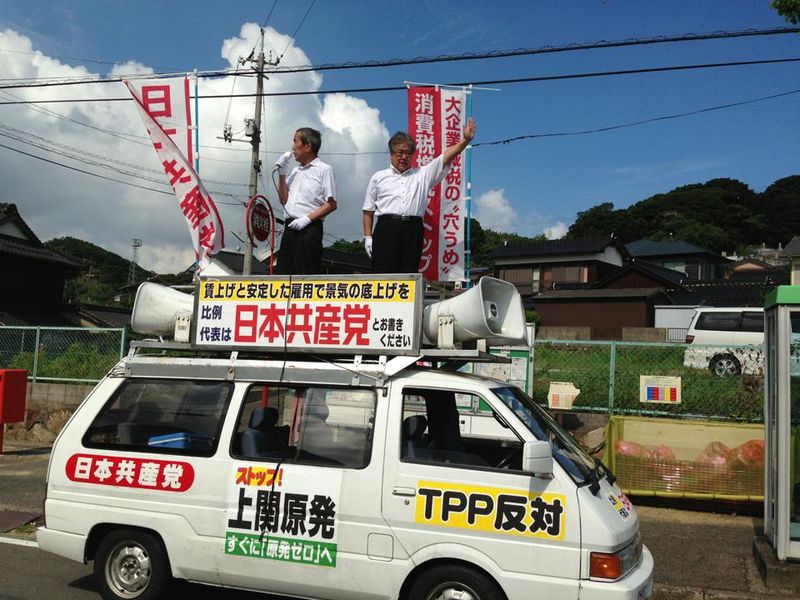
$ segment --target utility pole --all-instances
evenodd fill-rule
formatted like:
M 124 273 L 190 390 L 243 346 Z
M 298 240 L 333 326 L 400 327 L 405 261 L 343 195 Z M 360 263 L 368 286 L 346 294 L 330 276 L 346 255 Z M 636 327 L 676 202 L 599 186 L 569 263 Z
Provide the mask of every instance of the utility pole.
M 132 257 L 129 265 L 129 269 L 127 281 L 127 285 L 130 285 L 134 283 L 136 278 L 136 267 L 138 260 L 138 251 L 142 244 L 142 240 L 138 238 L 133 238 L 131 246 L 132 246 Z
M 261 121 L 263 85 L 263 72 L 265 63 L 264 50 L 264 33 L 262 28 L 260 42 L 260 50 L 256 62 L 256 71 L 257 79 L 255 113 L 252 121 L 248 120 L 245 135 L 251 138 L 252 153 L 249 192 L 249 199 L 258 194 L 257 186 L 258 178 L 261 168 L 261 161 L 259 157 L 259 152 L 261 132 Z M 245 241 L 243 265 L 243 276 L 252 274 L 253 244 L 249 236 Z

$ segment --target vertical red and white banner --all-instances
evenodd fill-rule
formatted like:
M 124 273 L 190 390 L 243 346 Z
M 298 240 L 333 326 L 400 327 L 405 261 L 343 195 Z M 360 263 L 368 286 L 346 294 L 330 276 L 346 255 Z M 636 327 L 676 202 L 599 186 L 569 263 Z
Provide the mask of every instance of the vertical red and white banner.
M 135 101 L 162 166 L 174 191 L 181 211 L 187 222 L 200 272 L 207 266 L 211 256 L 224 247 L 224 231 L 222 221 L 212 199 L 204 187 L 192 165 L 191 123 L 189 118 L 188 83 L 187 78 L 185 88 L 174 86 L 169 80 L 165 82 L 158 80 L 154 86 L 157 91 L 149 91 L 148 86 L 128 81 L 124 81 Z M 178 104 L 186 109 L 188 135 L 183 135 L 170 116 L 177 113 L 172 108 Z M 173 96 L 170 90 L 185 89 L 185 96 Z
M 452 161 L 450 171 L 443 181 L 433 189 L 429 195 L 424 221 L 424 239 L 420 270 L 428 280 L 441 281 L 463 281 L 465 277 L 464 237 L 466 213 L 466 171 L 461 154 Z M 409 87 L 408 92 L 409 134 L 415 140 L 417 149 L 414 158 L 414 166 L 422 166 L 430 162 L 447 148 L 456 144 L 460 141 L 466 120 L 466 92 L 462 90 L 443 89 L 428 87 Z
M 146 111 L 161 127 L 187 159 L 190 164 L 194 164 L 193 140 L 194 130 L 192 126 L 192 120 L 190 90 L 188 77 L 163 79 L 139 79 L 126 81 L 126 84 L 140 101 Z

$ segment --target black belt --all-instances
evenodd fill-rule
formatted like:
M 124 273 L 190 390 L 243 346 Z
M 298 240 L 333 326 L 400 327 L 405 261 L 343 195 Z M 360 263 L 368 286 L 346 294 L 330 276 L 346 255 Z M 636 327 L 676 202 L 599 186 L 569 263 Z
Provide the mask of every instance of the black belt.
M 379 219 L 383 219 L 401 221 L 418 222 L 422 222 L 422 217 L 418 216 L 407 215 L 389 214 L 383 214 L 379 215 Z

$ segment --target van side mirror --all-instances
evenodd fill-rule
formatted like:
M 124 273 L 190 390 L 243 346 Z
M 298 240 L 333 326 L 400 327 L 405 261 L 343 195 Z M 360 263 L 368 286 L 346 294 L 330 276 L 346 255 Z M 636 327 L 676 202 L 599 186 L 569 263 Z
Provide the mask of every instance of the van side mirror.
M 526 472 L 531 473 L 538 477 L 545 478 L 550 478 L 553 474 L 553 460 L 552 453 L 549 442 L 545 441 L 530 441 L 524 443 L 523 450 L 522 470 Z

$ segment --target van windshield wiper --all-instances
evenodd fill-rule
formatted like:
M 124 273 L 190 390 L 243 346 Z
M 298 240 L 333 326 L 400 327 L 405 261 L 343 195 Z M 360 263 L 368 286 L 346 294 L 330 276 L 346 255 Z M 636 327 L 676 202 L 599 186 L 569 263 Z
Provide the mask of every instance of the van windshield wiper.
M 600 489 L 600 480 L 604 478 L 612 485 L 617 481 L 615 476 L 599 459 L 595 458 L 594 461 L 594 467 L 588 470 L 587 480 L 579 487 L 588 486 L 590 491 L 593 495 L 597 495 Z
M 602 470 L 606 479 L 611 486 L 616 482 L 617 478 L 611 471 L 603 462 L 596 458 L 595 459 L 595 469 Z

